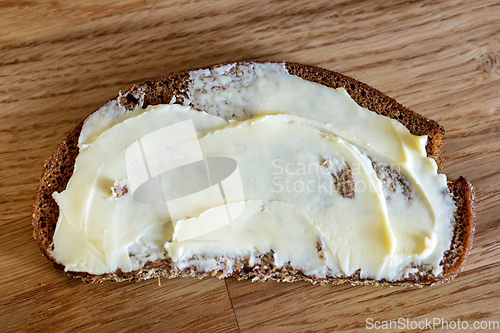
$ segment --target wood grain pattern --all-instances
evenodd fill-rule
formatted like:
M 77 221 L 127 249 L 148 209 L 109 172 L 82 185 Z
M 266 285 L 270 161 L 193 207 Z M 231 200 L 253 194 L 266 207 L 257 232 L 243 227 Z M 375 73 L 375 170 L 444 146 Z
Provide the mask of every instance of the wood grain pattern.
M 0 321 L 2 331 L 159 331 L 235 331 L 252 332 L 275 331 L 364 331 L 367 318 L 382 320 L 439 318 L 472 322 L 476 320 L 500 321 L 500 209 L 498 203 L 500 199 L 500 4 L 496 1 L 309 1 L 153 1 L 149 0 L 101 1 L 0 0 L 0 248 Z M 441 123 L 446 129 L 444 152 L 446 159 L 444 171 L 452 179 L 464 174 L 477 188 L 477 225 L 473 251 L 463 273 L 450 284 L 419 289 L 336 286 L 320 287 L 304 283 L 286 284 L 210 279 L 203 280 L 185 279 L 163 280 L 160 288 L 155 281 L 129 284 L 86 285 L 65 277 L 50 266 L 40 254 L 31 236 L 30 216 L 31 206 L 43 163 L 69 131 L 89 113 L 132 84 L 172 72 L 221 62 L 247 59 L 263 59 L 297 61 L 343 72 L 378 88 L 414 110 Z

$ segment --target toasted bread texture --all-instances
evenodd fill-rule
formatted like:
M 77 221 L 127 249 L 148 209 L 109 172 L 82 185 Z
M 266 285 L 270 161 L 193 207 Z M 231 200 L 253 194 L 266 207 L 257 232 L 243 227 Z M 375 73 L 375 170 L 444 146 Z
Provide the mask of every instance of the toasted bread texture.
M 219 277 L 235 276 L 239 279 L 251 279 L 255 281 L 264 281 L 270 279 L 287 282 L 304 280 L 324 284 L 340 284 L 345 283 L 358 284 L 420 286 L 449 281 L 457 275 L 463 268 L 472 246 L 475 226 L 475 190 L 472 184 L 462 177 L 447 183 L 456 205 L 453 224 L 453 236 L 449 250 L 445 252 L 440 265 L 444 268 L 440 275 L 434 276 L 428 268 L 418 267 L 419 272 L 410 275 L 406 278 L 396 281 L 365 279 L 360 278 L 359 272 L 351 276 L 331 277 L 320 279 L 305 275 L 291 267 L 275 267 L 272 253 L 261 255 L 261 265 L 250 266 L 248 261 L 235 258 L 216 258 L 221 264 L 220 269 L 209 272 L 201 272 L 195 265 L 179 270 L 170 259 L 146 263 L 141 269 L 129 272 L 116 271 L 108 274 L 95 275 L 84 272 L 64 271 L 64 266 L 56 262 L 50 253 L 53 248 L 53 238 L 59 214 L 59 208 L 52 196 L 54 191 L 60 192 L 65 189 L 72 175 L 76 158 L 79 152 L 78 141 L 84 121 L 74 128 L 45 163 L 43 172 L 38 187 L 32 213 L 33 235 L 43 253 L 55 266 L 66 274 L 90 283 L 99 283 L 107 280 L 118 281 L 126 281 L 141 280 L 156 277 L 169 277 L 189 276 L 201 278 L 209 275 Z M 441 152 L 444 129 L 439 124 L 412 111 L 381 92 L 361 82 L 337 72 L 303 64 L 284 62 L 289 74 L 333 88 L 343 87 L 357 104 L 379 114 L 392 118 L 405 126 L 412 134 L 429 136 L 426 147 L 427 155 L 435 160 L 440 169 L 444 160 Z M 107 103 L 118 103 L 126 109 L 131 110 L 138 105 L 143 108 L 153 105 L 170 103 L 175 95 L 175 103 L 182 104 L 187 100 L 187 92 L 190 81 L 189 70 L 158 78 L 132 87 Z M 238 66 L 245 66 L 250 63 L 242 62 Z M 226 64 L 222 64 L 208 68 L 212 69 Z

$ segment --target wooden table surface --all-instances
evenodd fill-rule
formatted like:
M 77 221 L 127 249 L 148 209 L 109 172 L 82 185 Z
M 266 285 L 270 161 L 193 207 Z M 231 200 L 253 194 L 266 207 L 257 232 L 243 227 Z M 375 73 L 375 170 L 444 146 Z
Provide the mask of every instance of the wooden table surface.
M 181 0 L 166 2 L 147 0 L 30 0 L 0 0 L 0 331 L 133 331 L 240 332 L 367 331 L 369 320 L 415 322 L 438 319 L 466 322 L 471 332 L 475 321 L 500 321 L 500 133 L 500 5 L 498 1 L 348 1 L 336 0 L 300 1 L 195 1 Z M 90 285 L 69 278 L 53 268 L 41 254 L 31 234 L 30 214 L 37 184 L 45 160 L 73 127 L 92 111 L 133 84 L 176 71 L 229 61 L 254 59 L 297 61 L 343 72 L 375 87 L 416 111 L 441 123 L 446 129 L 444 152 L 446 159 L 444 171 L 452 180 L 462 174 L 477 187 L 477 224 L 473 250 L 464 271 L 449 284 L 423 288 L 354 287 L 349 285 L 320 287 L 305 283 L 282 284 L 274 282 L 256 283 L 210 278 L 199 280 L 189 278 L 135 283 L 109 283 Z M 406 331 L 444 331 L 439 325 L 433 330 L 428 327 Z

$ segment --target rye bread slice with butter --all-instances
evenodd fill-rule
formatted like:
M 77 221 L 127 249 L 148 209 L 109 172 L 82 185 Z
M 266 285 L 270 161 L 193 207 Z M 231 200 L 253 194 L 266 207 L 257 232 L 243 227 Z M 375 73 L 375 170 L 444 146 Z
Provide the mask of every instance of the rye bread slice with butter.
M 443 271 L 439 276 L 435 276 L 425 267 L 415 267 L 420 271 L 400 280 L 394 281 L 363 279 L 357 273 L 351 276 L 318 279 L 305 275 L 291 267 L 275 267 L 272 253 L 261 254 L 260 265 L 251 267 L 247 260 L 232 258 L 216 258 L 221 264 L 221 269 L 208 272 L 200 272 L 195 265 L 179 270 L 170 259 L 146 263 L 142 269 L 129 272 L 116 271 L 112 273 L 97 275 L 81 272 L 64 272 L 68 275 L 90 283 L 97 283 L 108 280 L 119 281 L 141 280 L 156 277 L 166 277 L 191 276 L 200 278 L 210 275 L 222 278 L 233 275 L 240 279 L 250 278 L 256 281 L 264 281 L 270 279 L 287 282 L 304 280 L 326 284 L 341 284 L 346 282 L 355 284 L 421 286 L 441 282 L 447 282 L 457 275 L 463 268 L 472 246 L 475 224 L 475 190 L 471 183 L 461 177 L 452 182 L 447 183 L 456 205 L 453 224 L 454 231 L 450 249 L 445 252 L 442 262 Z M 302 64 L 285 62 L 284 64 L 290 75 L 295 75 L 303 79 L 334 88 L 343 87 L 359 105 L 377 113 L 397 120 L 416 135 L 427 135 L 429 139 L 426 146 L 427 155 L 433 158 L 440 168 L 443 162 L 443 157 L 441 152 L 444 129 L 437 123 L 410 110 L 393 99 L 366 84 L 336 72 Z M 83 120 L 67 137 L 47 161 L 37 191 L 32 214 L 33 234 L 42 252 L 53 264 L 57 268 L 64 271 L 64 266 L 56 262 L 50 252 L 53 247 L 53 238 L 59 213 L 59 209 L 52 196 L 53 191 L 64 191 L 73 172 L 75 160 L 78 154 L 78 140 L 83 124 Z M 190 71 L 185 71 L 158 78 L 133 87 L 108 102 L 120 104 L 127 111 L 138 105 L 144 109 L 149 105 L 167 104 L 174 100 L 177 105 L 189 100 L 187 93 L 190 81 Z M 249 62 L 240 62 L 236 66 L 247 66 Z M 212 69 L 228 64 L 222 64 L 208 68 Z M 318 254 L 323 251 L 318 243 Z M 391 181 L 398 181 L 397 177 Z

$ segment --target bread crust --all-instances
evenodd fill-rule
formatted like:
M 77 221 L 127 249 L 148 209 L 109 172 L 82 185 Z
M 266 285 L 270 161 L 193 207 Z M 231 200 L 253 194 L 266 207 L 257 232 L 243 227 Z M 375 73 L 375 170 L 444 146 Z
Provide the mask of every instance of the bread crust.
M 453 223 L 454 231 L 451 247 L 445 254 L 442 262 L 443 272 L 438 276 L 434 276 L 423 268 L 418 268 L 420 273 L 412 274 L 407 278 L 396 281 L 365 279 L 360 278 L 359 272 L 351 276 L 320 279 L 312 278 L 290 267 L 275 268 L 270 262 L 266 270 L 257 270 L 244 261 L 239 261 L 231 274 L 221 270 L 204 273 L 197 272 L 196 267 L 189 267 L 181 271 L 175 267 L 170 259 L 146 263 L 143 268 L 129 272 L 117 271 L 109 274 L 95 275 L 84 272 L 76 272 L 64 271 L 64 266 L 57 263 L 51 255 L 53 248 L 53 237 L 59 214 L 58 206 L 52 196 L 53 191 L 63 191 L 72 175 L 76 158 L 78 154 L 78 140 L 84 121 L 77 125 L 45 163 L 34 201 L 32 219 L 33 235 L 42 252 L 56 268 L 62 271 L 67 275 L 91 283 L 99 283 L 105 281 L 136 281 L 156 277 L 166 277 L 191 276 L 201 278 L 209 275 L 219 277 L 235 276 L 239 279 L 250 278 L 255 281 L 264 281 L 269 279 L 286 282 L 304 280 L 322 284 L 350 284 L 421 286 L 450 281 L 462 270 L 472 247 L 475 225 L 475 190 L 472 184 L 462 177 L 447 183 L 456 205 L 455 218 Z M 414 135 L 429 135 L 426 150 L 429 157 L 433 157 L 440 169 L 444 160 L 441 152 L 444 129 L 436 122 L 417 114 L 381 92 L 361 82 L 340 73 L 312 66 L 296 63 L 284 62 L 286 69 L 292 75 L 333 88 L 343 87 L 358 104 L 378 114 L 390 117 L 400 122 Z M 183 104 L 190 80 L 189 71 L 184 71 L 155 79 L 132 87 L 107 103 L 118 102 L 129 111 L 139 103 L 145 109 L 148 105 L 167 104 L 176 96 L 176 103 Z M 234 63 L 225 63 L 202 69 L 210 69 Z M 241 66 L 250 62 L 240 62 Z

